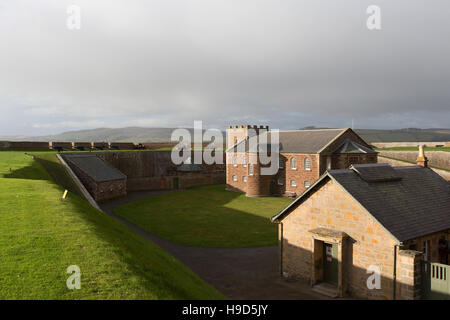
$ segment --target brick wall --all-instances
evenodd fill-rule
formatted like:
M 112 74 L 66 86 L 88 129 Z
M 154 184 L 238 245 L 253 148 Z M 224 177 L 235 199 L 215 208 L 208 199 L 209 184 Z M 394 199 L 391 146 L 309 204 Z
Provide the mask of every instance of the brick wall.
M 171 151 L 130 151 L 128 152 L 100 152 L 94 153 L 99 157 L 123 173 L 127 176 L 127 190 L 131 191 L 173 189 L 174 185 L 174 178 L 178 176 L 179 188 L 183 188 L 200 185 L 211 184 L 225 183 L 225 164 L 215 164 L 209 165 L 204 162 L 200 165 L 204 171 L 200 172 L 189 173 L 177 172 L 177 166 L 172 163 L 171 156 Z M 190 153 L 191 159 L 194 163 L 194 153 Z M 220 153 L 223 160 L 224 154 Z
M 94 199 L 98 202 L 100 202 L 120 197 L 126 195 L 126 179 L 121 179 L 123 180 L 118 180 L 102 182 L 97 183 L 96 186 Z
M 37 142 L 17 141 L 0 141 L 0 149 L 39 149 L 48 150 L 49 148 L 49 143 L 47 142 Z
M 320 177 L 319 168 L 319 155 L 315 154 L 287 154 L 283 153 L 282 155 L 285 160 L 284 167 L 285 168 L 278 173 L 276 182 L 278 185 L 278 179 L 284 180 L 284 190 L 288 193 L 292 193 L 298 195 L 302 193 L 306 190 L 305 183 L 307 180 L 311 185 Z M 310 159 L 310 170 L 305 170 L 305 161 L 306 157 Z M 291 169 L 291 161 L 292 157 L 296 159 L 296 169 Z M 296 186 L 292 186 L 291 183 L 292 179 L 296 182 Z
M 100 202 L 119 197 L 126 195 L 127 191 L 127 179 L 116 180 L 101 182 L 96 182 L 76 166 L 69 160 L 67 163 L 94 199 L 95 201 Z

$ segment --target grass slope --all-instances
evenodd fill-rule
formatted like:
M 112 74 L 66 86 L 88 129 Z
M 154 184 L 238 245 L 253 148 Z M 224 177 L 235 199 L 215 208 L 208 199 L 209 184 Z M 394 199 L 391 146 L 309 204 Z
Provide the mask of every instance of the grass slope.
M 38 162 L 20 152 L 10 152 L 2 151 L 0 158 L 0 299 L 219 299 L 224 297 L 162 249 L 132 232 L 121 223 L 94 209 L 85 201 L 72 192 L 66 201 L 60 201 L 63 189 L 51 180 L 49 175 Z M 67 290 L 66 281 L 69 276 L 65 271 L 69 265 L 78 265 L 81 269 L 81 290 Z M 58 163 L 54 154 L 46 153 L 41 155 L 48 165 L 57 167 Z M 59 167 L 59 181 L 64 184 L 68 183 L 65 171 Z
M 242 194 L 225 190 L 225 185 L 214 185 L 193 188 L 180 192 L 162 195 L 123 205 L 115 209 L 115 213 L 155 235 L 168 240 L 189 245 L 212 247 L 242 247 L 276 245 L 277 241 L 277 226 L 271 223 L 268 219 L 292 201 L 286 198 L 265 197 L 261 198 L 249 198 Z

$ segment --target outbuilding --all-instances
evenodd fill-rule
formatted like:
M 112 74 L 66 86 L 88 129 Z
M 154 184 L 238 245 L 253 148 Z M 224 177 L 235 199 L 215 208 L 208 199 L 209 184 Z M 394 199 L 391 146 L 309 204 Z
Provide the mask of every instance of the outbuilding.
M 387 164 L 354 164 L 348 169 L 328 170 L 309 188 L 284 209 L 271 219 L 279 225 L 280 270 L 283 277 L 307 279 L 315 289 L 333 296 L 378 299 L 391 299 L 450 298 L 450 272 L 448 250 L 442 250 L 450 241 L 450 192 L 449 183 L 425 165 L 426 161 L 418 161 L 419 166 L 392 167 Z M 375 276 L 379 276 L 379 284 Z

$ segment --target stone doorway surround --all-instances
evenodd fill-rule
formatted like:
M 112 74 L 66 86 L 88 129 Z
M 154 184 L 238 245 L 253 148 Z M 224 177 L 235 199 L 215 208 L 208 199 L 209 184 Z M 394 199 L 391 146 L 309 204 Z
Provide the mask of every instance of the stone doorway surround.
M 323 268 L 324 263 L 323 258 L 324 243 L 337 244 L 338 248 L 338 276 L 337 297 L 344 297 L 345 285 L 343 275 L 343 261 L 345 241 L 348 236 L 345 232 L 322 228 L 317 228 L 309 231 L 312 236 L 312 258 L 311 283 L 311 287 L 319 283 L 323 280 Z

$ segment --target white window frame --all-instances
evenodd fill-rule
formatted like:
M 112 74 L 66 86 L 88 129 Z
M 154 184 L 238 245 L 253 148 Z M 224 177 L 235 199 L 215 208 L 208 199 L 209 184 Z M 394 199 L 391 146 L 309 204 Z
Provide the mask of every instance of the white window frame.
M 307 156 L 304 160 L 304 166 L 306 171 L 311 171 L 311 159 L 308 157 Z
M 243 182 L 246 183 L 247 181 L 247 176 L 243 176 L 242 179 L 243 177 Z
M 232 179 L 234 182 L 237 182 L 237 177 L 238 176 L 234 175 L 233 174 Z
M 296 180 L 290 180 L 290 186 L 293 187 L 297 187 Z
M 310 187 L 311 185 L 310 181 L 306 180 L 308 181 L 304 181 L 304 186 L 306 189 Z
M 234 167 L 237 167 L 237 159 L 236 155 L 233 155 L 232 158 L 232 163 Z
M 248 165 L 248 175 L 253 176 L 254 174 L 254 168 L 252 164 L 250 162 Z
M 284 183 L 283 179 L 278 179 L 277 184 L 281 186 L 285 184 Z
M 247 157 L 245 154 L 243 157 L 243 167 L 247 167 Z
M 290 160 L 290 166 L 291 170 L 297 170 L 297 159 L 294 157 L 293 156 Z

